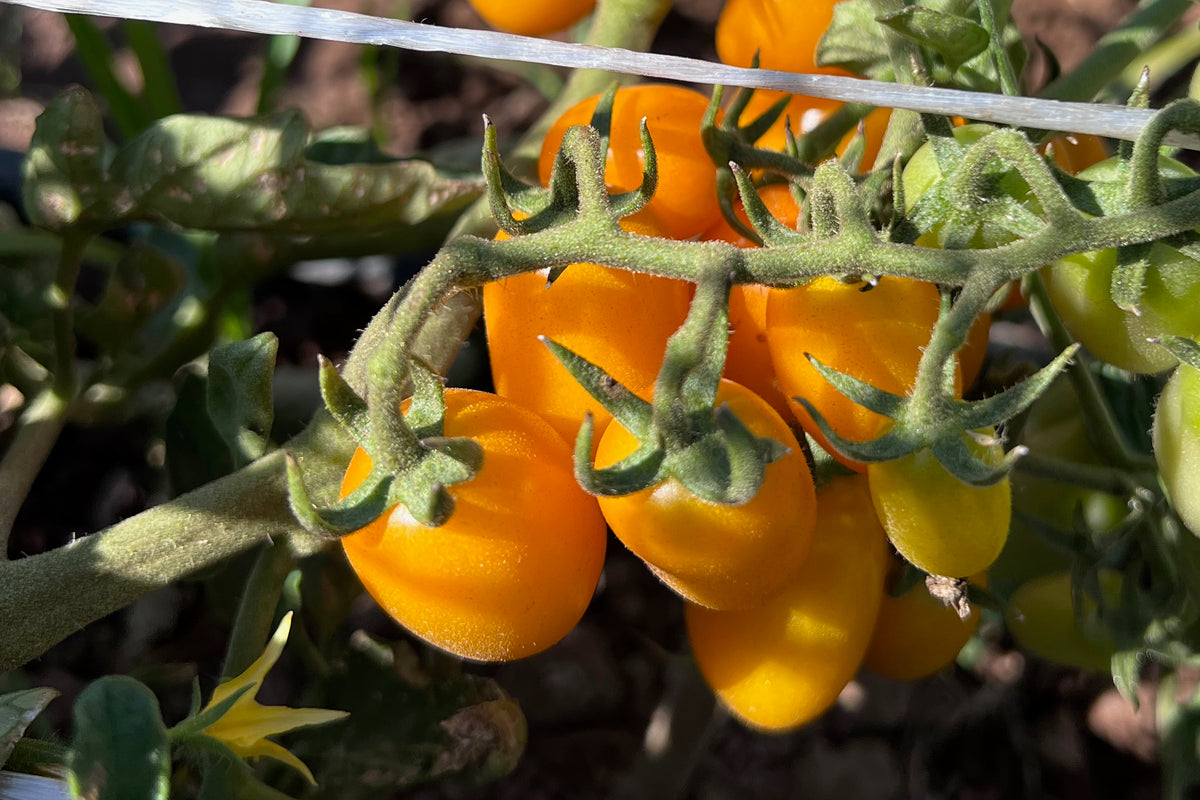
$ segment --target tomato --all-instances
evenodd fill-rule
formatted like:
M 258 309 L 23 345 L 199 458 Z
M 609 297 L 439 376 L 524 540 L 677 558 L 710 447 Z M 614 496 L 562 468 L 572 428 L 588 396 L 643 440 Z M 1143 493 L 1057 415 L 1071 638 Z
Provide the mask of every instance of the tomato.
M 1011 598 L 1005 618 L 1009 629 L 1022 648 L 1053 663 L 1098 671 L 1108 671 L 1111 667 L 1111 657 L 1118 649 L 1112 635 L 1096 616 L 1096 601 L 1085 593 L 1082 605 L 1082 616 L 1076 617 L 1072 596 L 1071 573 L 1062 571 L 1035 578 L 1018 588 Z M 1122 580 L 1121 573 L 1103 569 L 1099 574 L 1101 593 L 1107 603 L 1116 605 L 1120 597 Z
M 888 550 L 882 530 L 870 511 L 866 480 L 858 475 L 836 478 L 819 492 L 817 528 L 809 556 L 779 595 L 756 608 L 738 611 L 716 611 L 689 604 L 684 613 L 691 647 L 700 671 L 721 702 L 748 726 L 773 731 L 793 729 L 817 717 L 832 705 L 843 688 L 856 674 L 870 639 L 882 595 Z
M 341 539 L 347 558 L 369 593 L 389 615 L 418 637 L 461 658 L 499 662 L 542 652 L 563 638 L 581 618 L 598 583 L 604 559 L 606 528 L 595 500 L 579 487 L 573 476 L 571 452 L 554 430 L 534 413 L 504 398 L 476 391 L 450 389 L 445 392 L 445 436 L 472 438 L 484 451 L 483 467 L 472 480 L 448 487 L 456 505 L 450 519 L 437 529 L 420 525 L 403 506 L 397 506 L 360 531 Z M 359 485 L 370 471 L 370 457 L 359 448 L 348 468 L 342 486 L 343 497 Z
M 732 66 L 750 67 L 757 52 L 760 68 L 792 72 L 850 75 L 837 67 L 817 67 L 816 50 L 821 37 L 833 20 L 833 8 L 840 0 L 807 0 L 803 4 L 790 0 L 727 0 L 718 19 L 716 31 L 716 50 L 721 61 Z
M 1155 242 L 1150 249 L 1150 267 L 1146 275 L 1140 315 L 1130 314 L 1119 308 L 1111 298 L 1111 284 L 1117 258 L 1116 249 L 1088 252 L 1061 259 L 1042 272 L 1052 304 L 1073 336 L 1098 358 L 1132 372 L 1146 374 L 1161 372 L 1178 362 L 1165 348 L 1146 340 L 1166 334 L 1193 338 L 1200 335 L 1200 262 L 1165 243 Z
M 883 390 L 904 396 L 915 383 L 918 365 L 938 315 L 940 299 L 935 285 L 903 278 L 884 277 L 875 287 L 865 290 L 865 284 L 847 284 L 826 276 L 794 289 L 771 289 L 766 316 L 768 344 L 778 380 L 800 425 L 827 450 L 834 451 L 807 411 L 791 397 L 801 396 L 812 404 L 838 434 L 853 441 L 866 441 L 879 436 L 888 419 L 855 403 L 828 383 L 805 357 L 806 352 L 830 368 L 866 381 Z M 861 473 L 863 465 L 835 454 L 839 461 Z
M 1011 520 L 1011 497 L 1009 477 L 989 487 L 971 487 L 946 470 L 927 447 L 899 459 L 869 464 L 867 469 L 872 501 L 879 519 L 897 551 L 912 564 L 930 574 L 951 577 L 965 577 L 986 570 L 1003 548 Z M 995 465 L 1004 455 L 998 442 L 986 448 L 971 441 L 975 454 Z
M 1181 364 L 1169 379 L 1160 397 L 1156 408 L 1152 433 L 1155 454 L 1162 479 L 1172 505 L 1182 521 L 1194 533 L 1200 536 L 1200 424 L 1200 370 L 1187 364 Z
M 764 482 L 753 499 L 743 505 L 718 505 L 698 498 L 673 478 L 630 495 L 599 498 L 601 509 L 614 534 L 670 588 L 693 603 L 721 609 L 753 607 L 778 593 L 804 560 L 809 549 L 815 517 L 814 486 L 803 453 L 787 425 L 768 403 L 744 387 L 723 379 L 717 392 L 717 404 L 725 403 L 756 436 L 773 438 L 788 447 L 790 452 L 766 467 Z M 636 439 L 615 421 L 606 428 L 596 453 L 596 467 L 603 468 L 619 461 L 635 451 Z
M 583 389 L 537 337 L 544 335 L 602 367 L 624 386 L 645 386 L 655 381 L 669 338 L 687 317 L 690 283 L 586 263 L 572 264 L 548 287 L 548 269 L 538 270 L 484 285 L 483 308 L 495 392 L 539 413 L 570 443 L 574 442 L 585 413 L 592 412 L 597 432 L 602 432 L 612 416 Z
M 750 389 L 768 402 L 786 419 L 790 417 L 787 400 L 780 388 L 776 379 L 767 342 L 767 307 L 769 288 L 752 284 L 732 286 L 729 298 L 729 320 L 730 334 L 724 376 Z M 774 217 L 792 230 L 797 227 L 800 210 L 786 184 L 769 184 L 759 189 L 759 195 Z M 757 246 L 731 227 L 722 217 L 717 224 L 702 236 L 702 240 L 716 240 L 729 242 L 743 248 Z M 739 200 L 734 210 L 745 224 L 750 224 Z
M 973 605 L 967 619 L 961 619 L 955 610 L 933 597 L 923 583 L 920 583 L 898 598 L 884 592 L 878 617 L 864 661 L 864 666 L 882 676 L 896 680 L 914 680 L 934 674 L 954 661 L 959 652 L 978 628 L 981 615 L 979 609 Z M 975 585 L 987 587 L 987 573 L 976 573 L 969 581 Z
M 1108 158 L 1109 154 L 1103 140 L 1095 135 L 1085 134 L 1061 134 L 1052 138 L 1049 143 L 1054 161 L 1067 173 L 1075 175 L 1087 168 Z
M 697 236 L 715 224 L 720 215 L 717 199 L 715 169 L 700 138 L 701 124 L 709 103 L 707 97 L 693 90 L 673 85 L 645 84 L 624 88 L 617 92 L 612 111 L 609 152 L 606 160 L 605 181 L 614 191 L 630 191 L 640 186 L 644 161 L 639 126 L 644 117 L 654 143 L 658 167 L 658 181 L 656 191 L 647 206 L 629 218 L 673 239 L 687 239 Z M 589 123 L 600 97 L 594 96 L 575 105 L 556 121 L 544 139 L 538 165 L 539 180 L 547 184 L 564 134 L 569 127 Z
M 595 6 L 595 0 L 556 0 L 549 2 L 542 0 L 522 0 L 518 2 L 508 2 L 504 0 L 468 0 L 476 12 L 493 28 L 510 33 L 528 36 L 541 36 L 568 28 L 591 14 Z

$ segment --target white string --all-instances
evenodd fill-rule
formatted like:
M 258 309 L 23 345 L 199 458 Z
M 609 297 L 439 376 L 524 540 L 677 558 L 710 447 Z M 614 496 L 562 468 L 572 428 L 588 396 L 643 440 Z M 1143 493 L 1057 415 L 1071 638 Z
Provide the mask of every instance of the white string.
M 291 34 L 304 37 L 525 62 L 572 68 L 589 68 L 704 84 L 717 84 L 779 90 L 795 94 L 940 114 L 998 123 L 1135 140 L 1154 112 L 1114 105 L 1068 102 L 913 86 L 842 77 L 739 68 L 687 58 L 547 40 L 495 32 L 440 27 L 337 10 L 279 4 L 261 0 L 0 0 L 4 3 L 57 12 L 76 13 L 267 34 Z M 1165 143 L 1200 150 L 1200 135 L 1171 133 Z

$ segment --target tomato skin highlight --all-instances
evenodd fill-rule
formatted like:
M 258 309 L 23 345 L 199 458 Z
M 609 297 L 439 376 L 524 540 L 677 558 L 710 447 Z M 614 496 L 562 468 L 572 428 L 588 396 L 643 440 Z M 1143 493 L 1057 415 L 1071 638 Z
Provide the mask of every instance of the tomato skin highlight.
M 964 483 L 945 469 L 927 447 L 899 459 L 867 465 L 871 497 L 878 517 L 894 547 L 909 562 L 928 573 L 948 577 L 966 577 L 985 570 L 995 561 L 1006 541 L 1011 519 L 1011 491 L 1008 477 L 989 487 L 974 487 Z M 983 453 L 984 458 L 997 461 L 1002 455 L 998 444 Z
M 977 629 L 981 618 L 980 610 L 973 606 L 967 620 L 960 619 L 956 611 L 934 598 L 923 584 L 918 584 L 900 597 L 893 597 L 884 591 L 878 617 L 864 661 L 864 666 L 881 676 L 896 680 L 916 680 L 934 674 L 952 663 L 960 651 Z M 969 582 L 979 586 L 987 586 L 986 573 L 977 573 Z
M 746 608 L 758 605 L 779 592 L 803 562 L 810 547 L 816 514 L 813 483 L 803 452 L 786 424 L 766 402 L 744 387 L 723 379 L 717 394 L 717 404 L 725 403 L 756 436 L 773 438 L 789 448 L 789 453 L 767 466 L 763 483 L 751 501 L 741 505 L 720 505 L 701 500 L 673 478 L 628 496 L 598 498 L 601 509 L 614 534 L 670 588 L 689 601 L 712 608 Z M 597 468 L 613 465 L 634 451 L 637 440 L 615 421 L 606 430 L 596 453 Z
M 839 392 L 819 374 L 804 354 L 810 354 L 825 366 L 871 383 L 882 390 L 905 396 L 915 382 L 920 359 L 937 318 L 940 298 L 933 284 L 902 278 L 883 277 L 875 287 L 863 292 L 861 284 L 846 284 L 825 276 L 795 289 L 771 289 L 766 316 L 768 342 L 777 379 L 797 420 L 806 431 L 842 463 L 860 473 L 866 466 L 836 453 L 807 410 L 792 398 L 799 396 L 809 401 L 839 435 L 852 441 L 867 441 L 878 436 L 890 420 L 861 406 Z
M 483 305 L 491 369 L 496 393 L 533 410 L 549 422 L 568 443 L 573 444 L 586 413 L 592 412 L 597 433 L 595 444 L 611 417 L 574 379 L 538 337 L 544 335 L 598 365 L 625 386 L 650 385 L 657 376 L 669 338 L 687 317 L 690 283 L 586 263 L 571 264 L 551 286 L 546 285 L 548 270 L 539 270 L 484 284 Z
M 817 529 L 809 556 L 780 594 L 758 608 L 739 611 L 716 611 L 689 604 L 684 609 L 691 649 L 704 678 L 722 703 L 748 726 L 765 731 L 788 731 L 813 720 L 829 708 L 858 669 L 869 642 L 882 595 L 888 552 L 885 536 L 870 511 L 865 478 L 856 475 L 836 478 L 819 492 Z
M 717 200 L 715 169 L 700 138 L 701 123 L 709 103 L 707 96 L 683 87 L 661 84 L 642 84 L 623 88 L 617 92 L 612 109 L 610 139 L 605 168 L 605 182 L 612 191 L 632 191 L 641 184 L 644 161 L 639 125 L 645 117 L 657 154 L 658 182 L 653 197 L 645 207 L 625 220 L 672 239 L 689 239 L 701 234 L 715 224 L 721 213 Z M 544 139 L 538 163 L 539 180 L 547 186 L 557 153 L 567 129 L 572 126 L 589 124 L 600 96 L 594 96 L 575 105 L 554 123 Z
M 591 14 L 595 6 L 595 0 L 554 0 L 550 3 L 537 0 L 521 0 L 517 3 L 506 0 L 468 0 L 477 13 L 493 28 L 510 33 L 528 36 L 541 36 L 563 30 L 575 24 Z
M 1157 404 L 1152 431 L 1154 451 L 1162 479 L 1172 506 L 1186 527 L 1194 534 L 1200 535 L 1200 370 L 1187 364 L 1181 364 L 1167 382 Z
M 452 516 L 441 528 L 424 527 L 399 505 L 363 529 L 341 540 L 346 556 L 368 592 L 390 616 L 415 635 L 433 645 L 468 660 L 505 661 L 539 653 L 562 639 L 578 623 L 597 585 L 604 560 L 606 529 L 595 500 L 575 483 L 570 450 L 550 426 L 531 411 L 494 394 L 450 388 L 445 392 L 447 437 L 471 437 L 484 448 L 483 466 L 473 480 L 447 487 L 456 502 Z M 359 485 L 370 470 L 370 457 L 360 448 L 350 463 L 341 487 L 343 497 Z

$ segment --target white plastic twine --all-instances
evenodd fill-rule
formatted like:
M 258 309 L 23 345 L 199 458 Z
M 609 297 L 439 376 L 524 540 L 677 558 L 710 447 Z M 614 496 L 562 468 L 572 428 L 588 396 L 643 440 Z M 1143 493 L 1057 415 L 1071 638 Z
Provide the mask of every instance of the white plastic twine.
M 1135 140 L 1154 112 L 1114 105 L 1069 102 L 913 86 L 833 76 L 746 69 L 687 58 L 547 40 L 495 32 L 448 28 L 330 9 L 278 4 L 262 0 L 0 0 L 4 3 L 51 11 L 130 19 L 267 34 L 284 34 L 354 43 L 393 46 L 410 50 L 429 51 L 574 68 L 589 68 L 691 82 L 778 90 L 790 93 L 1014 125 Z M 1200 150 L 1200 135 L 1171 133 L 1164 143 Z

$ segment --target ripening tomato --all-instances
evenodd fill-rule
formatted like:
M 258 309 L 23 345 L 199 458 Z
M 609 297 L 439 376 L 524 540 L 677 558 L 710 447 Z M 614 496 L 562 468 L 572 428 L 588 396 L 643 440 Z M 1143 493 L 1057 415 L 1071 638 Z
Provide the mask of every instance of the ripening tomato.
M 739 611 L 716 611 L 688 604 L 685 616 L 690 644 L 701 673 L 720 701 L 749 726 L 768 731 L 790 730 L 814 719 L 830 707 L 858 669 L 868 645 L 879 607 L 888 555 L 885 537 L 871 510 L 865 478 L 856 475 L 838 477 L 819 491 L 817 528 L 809 556 L 779 595 L 756 608 Z
M 1200 370 L 1188 364 L 1181 364 L 1167 382 L 1156 407 L 1152 433 L 1155 457 L 1172 506 L 1182 521 L 1193 533 L 1200 535 Z
M 1087 168 L 1108 158 L 1109 154 L 1103 140 L 1095 135 L 1085 134 L 1061 134 L 1052 138 L 1048 144 L 1053 160 L 1067 173 L 1075 175 Z
M 595 0 L 556 0 L 552 3 L 539 0 L 522 0 L 516 3 L 505 0 L 469 0 L 470 4 L 491 27 L 505 32 L 528 36 L 541 36 L 568 28 L 591 14 L 595 6 Z
M 978 487 L 968 485 L 946 470 L 927 447 L 899 459 L 869 464 L 867 470 L 872 500 L 878 517 L 895 549 L 912 564 L 930 574 L 951 577 L 966 577 L 985 570 L 997 558 L 1006 540 L 1011 518 L 1011 494 L 1008 476 L 992 486 Z M 976 454 L 994 465 L 1003 457 L 1002 448 L 997 442 L 987 447 L 971 442 Z
M 533 412 L 497 395 L 451 388 L 445 392 L 445 436 L 472 438 L 484 451 L 483 467 L 472 480 L 448 487 L 456 503 L 450 519 L 440 527 L 426 527 L 415 520 L 403 506 L 397 506 L 360 531 L 341 539 L 347 558 L 369 593 L 383 609 L 415 636 L 467 660 L 503 661 L 533 655 L 560 641 L 579 621 L 598 583 L 604 559 L 606 529 L 596 501 L 579 487 L 574 478 L 570 450 L 553 429 Z M 360 447 L 348 467 L 342 486 L 343 497 L 359 485 L 370 471 L 370 458 Z
M 1112 276 L 1117 262 L 1116 249 L 1088 252 L 1060 259 L 1042 272 L 1052 304 L 1069 331 L 1090 351 L 1100 359 L 1132 372 L 1146 374 L 1162 372 L 1177 363 L 1177 359 L 1162 347 L 1147 340 L 1167 334 L 1192 338 L 1200 335 L 1200 261 L 1165 243 L 1155 242 L 1151 248 L 1139 315 L 1128 313 L 1117 306 L 1111 295 Z
M 807 0 L 803 4 L 792 0 L 727 0 L 719 17 L 716 30 L 716 50 L 721 61 L 732 66 L 750 67 L 757 53 L 760 68 L 792 72 L 850 75 L 838 67 L 819 67 L 816 63 L 816 52 L 820 39 L 833 20 L 833 7 L 841 0 Z
M 901 395 L 908 393 L 914 384 L 921 355 L 928 343 L 941 301 L 935 285 L 905 278 L 884 277 L 871 289 L 865 283 L 847 284 L 826 276 L 794 289 L 772 289 L 767 304 L 767 337 L 775 372 L 792 410 L 803 429 L 829 451 L 834 452 L 808 412 L 791 398 L 802 397 L 812 404 L 838 434 L 852 441 L 867 441 L 880 435 L 888 419 L 857 404 L 830 385 L 805 357 L 806 352 L 828 367 L 868 382 L 883 390 Z M 839 461 L 857 471 L 864 472 L 865 466 L 835 453 Z
M 1091 596 L 1084 594 L 1079 617 L 1075 613 L 1070 572 L 1065 571 L 1039 576 L 1022 585 L 1012 595 L 1006 615 L 1008 628 L 1022 648 L 1053 663 L 1098 671 L 1108 671 L 1117 646 L 1112 634 L 1097 617 L 1097 604 Z M 1119 603 L 1123 579 L 1121 573 L 1110 570 L 1101 570 L 1098 575 L 1102 597 L 1109 606 Z
M 669 338 L 686 318 L 691 287 L 686 281 L 656 277 L 588 263 L 572 264 L 547 287 L 548 269 L 539 270 L 484 284 L 482 305 L 495 392 L 533 410 L 550 423 L 572 445 L 587 411 L 593 413 L 597 442 L 611 415 L 580 386 L 538 337 L 544 335 L 598 365 L 625 386 L 645 386 L 655 381 Z
M 979 609 L 973 605 L 967 619 L 961 619 L 956 611 L 933 597 L 922 582 L 897 598 L 884 591 L 878 617 L 864 661 L 864 666 L 881 676 L 896 680 L 914 680 L 934 674 L 954 661 L 959 652 L 978 628 L 981 616 Z M 987 587 L 987 573 L 979 573 L 971 577 L 970 582 L 978 586 Z
M 701 124 L 709 103 L 708 98 L 693 90 L 674 85 L 644 84 L 623 88 L 617 92 L 612 111 L 610 140 L 605 169 L 606 184 L 614 191 L 630 191 L 640 186 L 644 162 L 639 127 L 641 120 L 646 119 L 657 157 L 658 181 L 654 194 L 647 206 L 629 218 L 669 238 L 689 239 L 702 233 L 717 222 L 720 212 L 717 201 L 715 169 L 700 138 Z M 555 122 L 544 139 L 538 165 L 538 176 L 544 185 L 548 182 L 563 136 L 570 126 L 589 124 L 600 96 L 594 96 L 572 107 Z
M 750 389 L 768 402 L 786 419 L 791 415 L 786 398 L 780 389 L 776 379 L 767 342 L 766 322 L 769 288 L 761 285 L 745 284 L 732 287 L 729 298 L 729 322 L 730 332 L 724 376 Z M 775 218 L 793 230 L 797 227 L 800 211 L 788 185 L 775 183 L 759 188 L 759 196 Z M 736 231 L 723 218 L 700 238 L 706 241 L 725 241 L 742 248 L 757 246 Z M 735 205 L 735 212 L 744 224 L 750 225 L 740 200 Z
M 768 403 L 738 384 L 722 379 L 715 402 L 727 405 L 756 436 L 772 438 L 790 448 L 788 453 L 766 467 L 764 482 L 753 499 L 743 505 L 718 505 L 696 497 L 674 478 L 626 496 L 599 497 L 600 507 L 614 534 L 649 566 L 666 585 L 687 600 L 712 608 L 745 608 L 758 605 L 779 592 L 803 562 L 809 548 L 815 517 L 814 486 L 804 455 L 789 428 Z M 635 451 L 637 440 L 616 420 L 606 428 L 597 451 L 596 465 L 599 469 L 616 463 Z

